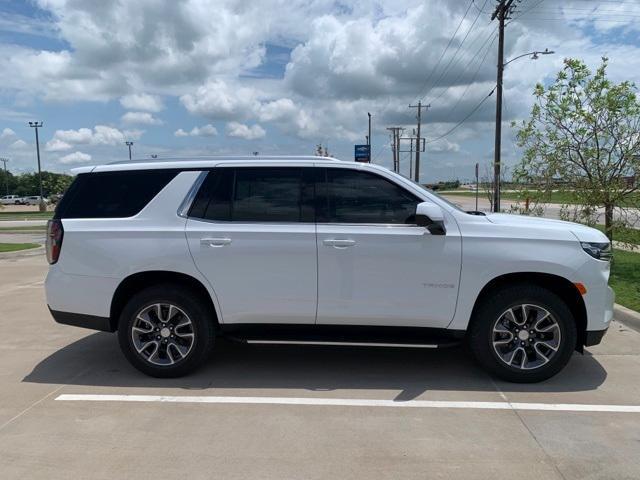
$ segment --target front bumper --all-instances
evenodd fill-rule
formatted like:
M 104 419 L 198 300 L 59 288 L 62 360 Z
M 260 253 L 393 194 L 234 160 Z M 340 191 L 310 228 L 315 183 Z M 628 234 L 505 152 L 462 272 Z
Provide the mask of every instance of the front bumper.
M 602 340 L 608 329 L 593 331 L 587 331 L 585 335 L 584 346 L 588 347 L 600 344 Z

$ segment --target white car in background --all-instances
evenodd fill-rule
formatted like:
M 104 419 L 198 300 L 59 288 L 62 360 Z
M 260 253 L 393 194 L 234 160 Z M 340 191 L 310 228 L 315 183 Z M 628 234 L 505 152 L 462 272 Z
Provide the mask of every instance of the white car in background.
M 17 195 L 7 195 L 0 197 L 0 204 L 5 205 L 22 205 L 24 202 L 24 198 Z
M 40 203 L 40 196 L 27 196 L 29 197 L 24 197 L 23 202 L 24 205 L 39 205 Z M 47 198 L 43 198 L 44 203 L 48 205 L 49 202 Z
M 252 157 L 121 163 L 81 168 L 48 224 L 47 253 L 50 266 L 46 282 L 47 303 L 56 322 L 118 333 L 121 349 L 134 367 L 159 378 L 183 375 L 205 362 L 219 335 L 246 342 L 411 347 L 435 347 L 465 342 L 481 365 L 494 375 L 515 382 L 537 382 L 553 376 L 565 366 L 575 350 L 601 342 L 613 315 L 613 292 L 608 286 L 612 245 L 600 231 L 575 223 L 513 215 L 466 212 L 410 180 L 381 167 L 316 157 Z

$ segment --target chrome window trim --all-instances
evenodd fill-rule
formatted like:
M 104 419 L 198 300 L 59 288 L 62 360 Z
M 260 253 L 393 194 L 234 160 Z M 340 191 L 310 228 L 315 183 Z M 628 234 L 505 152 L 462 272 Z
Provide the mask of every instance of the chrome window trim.
M 177 211 L 177 216 L 184 218 L 189 218 L 188 215 L 189 209 L 190 209 L 194 199 L 208 173 L 208 169 L 200 172 L 199 176 L 198 176 L 181 203 Z
M 345 223 L 328 223 L 306 222 L 283 222 L 275 221 L 271 222 L 257 221 L 226 221 L 205 219 L 203 218 L 191 216 L 187 216 L 188 219 L 206 223 L 214 224 L 223 226 L 226 225 L 266 225 L 306 225 L 329 226 L 340 226 L 363 227 L 373 227 L 396 228 L 408 227 L 415 228 L 425 228 L 416 224 L 385 224 Z

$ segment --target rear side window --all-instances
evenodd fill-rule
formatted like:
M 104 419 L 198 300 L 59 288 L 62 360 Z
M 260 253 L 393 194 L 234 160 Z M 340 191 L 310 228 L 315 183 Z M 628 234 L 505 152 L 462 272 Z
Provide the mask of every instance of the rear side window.
M 157 170 L 141 170 L 89 173 L 79 174 L 61 200 L 57 206 L 54 218 L 122 218 L 136 215 L 178 174 L 180 170 Z
M 415 196 L 398 185 L 380 176 L 370 172 L 347 169 L 327 168 L 326 173 L 326 181 L 317 185 L 318 221 L 324 223 L 411 224 L 415 222 L 416 205 L 421 201 Z
M 313 173 L 311 168 L 283 167 L 245 167 L 241 168 L 218 168 L 209 172 L 192 205 L 188 216 L 216 221 L 255 222 L 285 222 L 289 223 L 314 221 L 313 193 L 313 183 L 309 179 Z

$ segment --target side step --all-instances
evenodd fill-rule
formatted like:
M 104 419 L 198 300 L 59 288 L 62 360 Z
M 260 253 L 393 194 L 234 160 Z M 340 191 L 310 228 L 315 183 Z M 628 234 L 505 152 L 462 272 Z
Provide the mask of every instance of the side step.
M 271 344 L 294 345 L 334 346 L 365 347 L 401 348 L 412 348 L 435 349 L 455 346 L 460 344 L 460 342 L 451 342 L 447 344 L 426 344 L 404 343 L 389 343 L 367 342 L 352 342 L 330 341 L 296 340 L 277 340 L 255 339 L 233 339 L 249 344 Z
M 465 331 L 412 327 L 345 326 L 339 325 L 308 325 L 229 324 L 221 326 L 221 335 L 231 340 L 249 344 L 278 345 L 300 345 L 366 347 L 435 349 L 458 346 L 464 337 Z

